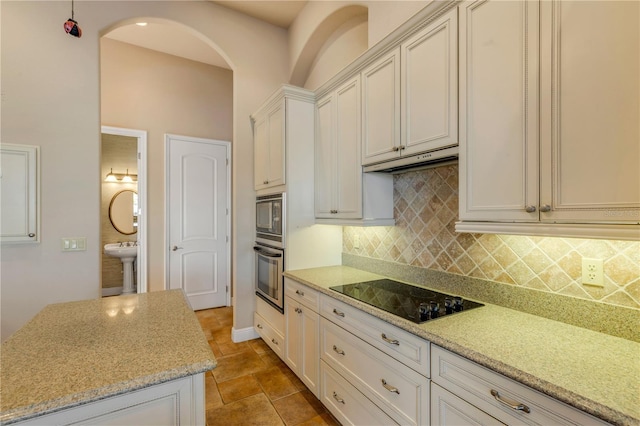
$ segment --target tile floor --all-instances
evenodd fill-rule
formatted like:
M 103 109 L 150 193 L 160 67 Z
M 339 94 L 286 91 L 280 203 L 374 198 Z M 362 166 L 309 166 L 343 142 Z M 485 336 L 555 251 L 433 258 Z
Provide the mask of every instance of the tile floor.
M 340 425 L 326 409 L 274 352 L 260 339 L 237 343 L 231 342 L 232 312 L 231 306 L 195 312 L 218 362 L 216 369 L 206 373 L 206 414 L 207 426 L 228 425 L 284 425 L 288 426 L 307 425 Z

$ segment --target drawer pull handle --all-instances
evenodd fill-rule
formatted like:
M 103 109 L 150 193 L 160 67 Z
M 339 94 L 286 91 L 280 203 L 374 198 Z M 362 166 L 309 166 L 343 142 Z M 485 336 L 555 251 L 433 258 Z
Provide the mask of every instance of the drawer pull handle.
M 333 313 L 341 317 L 345 317 L 345 314 L 344 313 L 339 311 L 335 308 L 333 309 Z
M 296 290 L 296 294 L 300 296 L 304 296 L 304 292 L 299 290 Z
M 383 334 L 382 332 L 381 336 L 384 341 L 390 344 L 397 345 L 399 346 L 399 341 L 395 339 L 389 339 L 384 332 Z
M 333 397 L 336 401 L 340 403 L 345 404 L 345 401 L 341 398 L 339 397 L 335 391 L 333 391 Z
M 510 408 L 517 411 L 522 411 L 526 413 L 530 413 L 530 408 L 526 405 L 519 403 L 518 402 L 501 397 L 498 391 L 491 389 L 490 393 L 498 402 L 509 407 Z
M 258 323 L 256 326 L 257 328 L 262 329 L 263 329 L 263 326 L 262 325 Z
M 296 307 L 295 310 L 295 312 L 299 314 L 303 312 L 302 311 L 300 308 Z
M 399 395 L 400 393 L 398 389 L 388 384 L 387 383 L 385 379 L 381 379 L 382 384 L 385 389 L 386 389 L 390 392 L 395 393 Z
M 273 344 L 278 345 L 279 345 L 277 341 L 273 338 L 271 340 Z
M 338 346 L 334 345 L 333 346 L 333 350 L 340 355 L 345 355 L 345 352 L 342 350 L 336 347 Z

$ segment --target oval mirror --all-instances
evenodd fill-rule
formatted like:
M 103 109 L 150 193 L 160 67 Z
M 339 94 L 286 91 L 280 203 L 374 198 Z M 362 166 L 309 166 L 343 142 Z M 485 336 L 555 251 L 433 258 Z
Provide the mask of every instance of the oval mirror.
M 109 218 L 114 228 L 119 232 L 125 235 L 131 235 L 137 233 L 137 224 L 138 197 L 137 192 L 130 190 L 122 190 L 114 195 L 110 202 L 109 211 Z

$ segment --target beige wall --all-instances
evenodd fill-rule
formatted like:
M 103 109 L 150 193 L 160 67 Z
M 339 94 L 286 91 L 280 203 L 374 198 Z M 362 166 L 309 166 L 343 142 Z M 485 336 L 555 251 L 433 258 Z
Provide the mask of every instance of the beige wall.
M 81 39 L 63 33 L 62 24 L 69 14 L 70 3 L 66 1 L 1 1 L 0 5 L 2 108 L 1 142 L 41 146 L 42 197 L 41 201 L 42 227 L 41 244 L 3 247 L 1 253 L 1 321 L 3 341 L 47 304 L 98 297 L 100 276 L 100 178 L 100 36 L 121 23 L 133 23 L 139 17 L 178 25 L 197 34 L 226 57 L 233 70 L 233 159 L 238 159 L 233 165 L 233 271 L 236 301 L 244 308 L 235 310 L 235 327 L 240 328 L 251 327 L 254 306 L 252 232 L 254 211 L 252 134 L 248 118 L 266 97 L 287 79 L 287 31 L 238 14 L 209 2 L 136 1 L 118 2 L 107 1 L 75 2 L 75 16 L 84 32 Z M 87 237 L 87 251 L 64 253 L 59 249 L 61 237 Z M 148 160 L 155 167 L 162 162 L 157 151 Z M 176 127 L 167 130 L 179 134 L 183 129 Z M 104 123 L 125 126 L 129 123 Z
M 220 140 L 231 141 L 233 137 L 233 71 L 149 50 L 106 38 L 101 38 L 101 116 L 103 125 L 143 130 L 147 131 L 148 181 L 147 187 L 148 219 L 147 243 L 148 263 L 148 290 L 153 291 L 164 289 L 166 248 L 168 244 L 165 240 L 165 189 L 164 164 L 165 142 L 164 137 L 166 133 Z

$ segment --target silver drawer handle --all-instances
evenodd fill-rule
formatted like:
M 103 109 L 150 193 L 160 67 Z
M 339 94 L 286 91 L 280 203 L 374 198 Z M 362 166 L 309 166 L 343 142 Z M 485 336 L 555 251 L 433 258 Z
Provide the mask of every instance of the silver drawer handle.
M 296 294 L 301 295 L 299 296 L 304 296 L 304 292 L 299 290 L 296 290 Z
M 345 314 L 342 312 L 341 312 L 334 308 L 333 311 L 333 313 L 341 317 L 345 317 Z
M 338 394 L 334 391 L 333 393 L 333 397 L 336 401 L 340 403 L 345 404 L 345 401 L 337 395 Z
M 338 346 L 334 345 L 333 346 L 333 350 L 340 355 L 345 355 L 345 352 L 342 350 L 336 347 Z
M 260 329 L 263 329 L 263 326 L 261 324 L 257 324 L 256 327 Z
M 383 334 L 382 332 L 381 336 L 384 341 L 390 344 L 397 345 L 399 346 L 399 341 L 395 339 L 389 339 L 384 332 Z
M 272 343 L 274 343 L 275 345 L 279 345 L 277 341 L 273 338 L 271 339 Z
M 530 408 L 526 405 L 517 402 L 512 400 L 501 397 L 498 391 L 491 389 L 490 392 L 493 397 L 499 402 L 504 405 L 514 410 L 518 411 L 522 411 L 526 413 L 530 413 Z
M 395 393 L 399 395 L 400 393 L 398 389 L 388 384 L 387 383 L 385 379 L 381 379 L 382 384 L 385 389 L 386 389 L 390 392 Z

